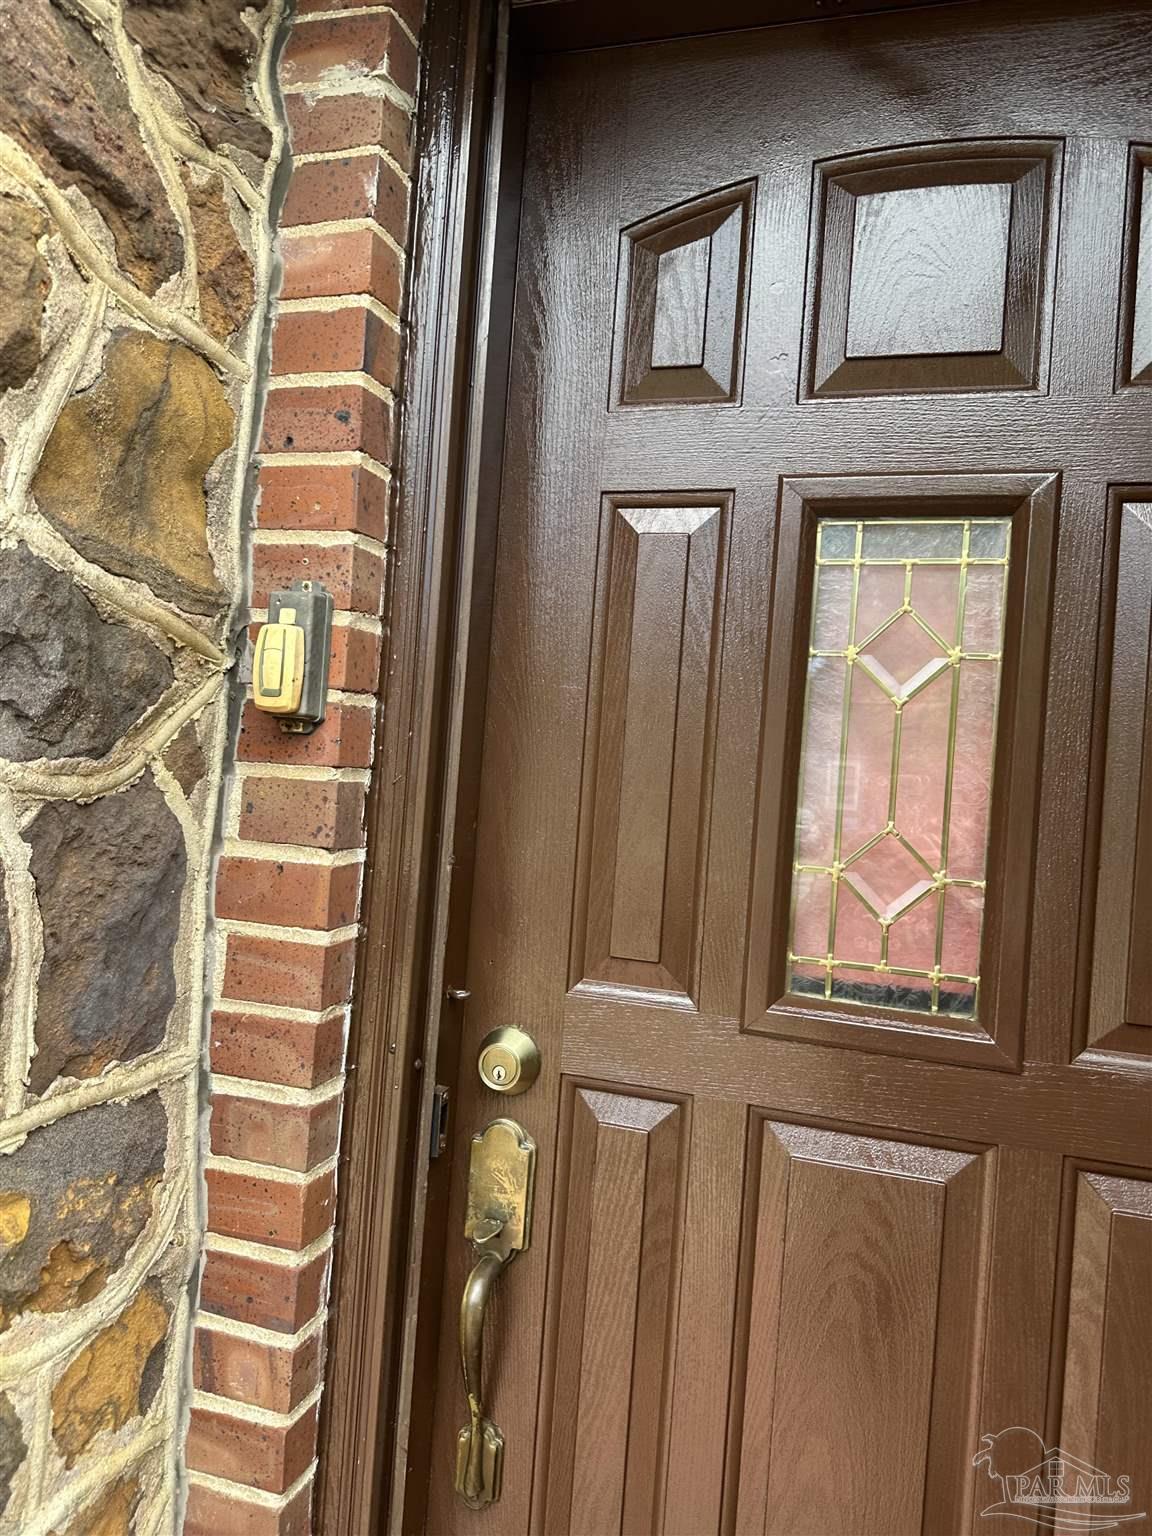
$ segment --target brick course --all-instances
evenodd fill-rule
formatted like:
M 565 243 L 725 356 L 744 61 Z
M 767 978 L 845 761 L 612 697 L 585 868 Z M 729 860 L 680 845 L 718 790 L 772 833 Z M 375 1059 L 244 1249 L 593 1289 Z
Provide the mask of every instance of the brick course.
M 332 595 L 336 608 L 374 615 L 379 614 L 383 596 L 384 574 L 384 554 L 378 546 L 355 542 L 321 543 L 301 538 L 292 542 L 256 543 L 252 553 L 252 603 L 257 608 L 266 607 L 270 591 L 287 586 L 293 578 L 304 576 L 321 581 Z
M 281 215 L 283 227 L 349 219 L 370 219 L 402 243 L 407 229 L 407 180 L 383 156 L 370 152 L 354 152 L 304 163 L 296 167 Z
M 219 917 L 264 924 L 287 924 L 310 929 L 329 930 L 356 922 L 361 875 L 360 864 L 320 864 L 226 855 L 219 860 L 216 891 L 216 910 Z
M 403 261 L 395 246 L 370 227 L 309 232 L 305 227 L 292 232 L 282 243 L 283 271 L 281 297 L 287 299 L 338 297 L 349 295 L 372 297 L 396 314 L 400 312 L 403 278 Z
M 282 841 L 331 850 L 349 850 L 363 845 L 364 785 L 346 780 L 302 780 L 255 773 L 247 775 L 239 788 L 240 805 L 239 836 L 255 842 L 275 843 Z M 373 642 L 375 651 L 379 649 L 379 636 L 364 636 Z
M 361 384 L 336 383 L 327 385 L 305 385 L 273 388 L 265 406 L 262 448 L 264 452 L 324 452 L 362 450 L 381 463 L 390 457 L 392 444 L 392 408 L 390 399 Z
M 411 116 L 407 109 L 387 97 L 368 95 L 342 95 L 318 98 L 309 94 L 288 96 L 286 106 L 293 145 L 298 153 L 333 152 L 365 145 L 377 145 L 404 171 L 410 170 L 412 158 L 412 133 Z
M 241 761 L 327 767 L 369 768 L 372 757 L 374 716 L 371 708 L 359 702 L 334 701 L 329 699 L 325 721 L 310 735 L 285 734 L 280 731 L 277 722 L 248 703 L 242 713 L 238 751 Z
M 250 1488 L 273 1493 L 283 1492 L 302 1474 L 315 1455 L 318 1408 L 315 1404 L 287 1422 L 265 1422 L 210 1409 L 198 1402 L 192 1409 L 187 1441 L 187 1464 L 192 1471 L 208 1471 Z
M 298 1339 L 267 1338 L 256 1333 L 231 1333 L 219 1327 L 205 1326 L 197 1331 L 193 1365 L 193 1378 L 196 1389 L 288 1415 L 319 1385 L 323 1343 L 321 1331 L 315 1327 Z
M 322 87 L 342 85 L 352 62 L 365 67 L 370 75 L 386 75 L 402 93 L 411 94 L 417 83 L 418 53 L 409 28 L 393 9 L 332 17 L 318 16 L 306 19 L 306 24 L 296 28 L 285 50 L 281 65 L 281 79 L 286 86 Z
M 290 1334 L 298 1332 L 319 1314 L 325 1296 L 330 1268 L 330 1252 L 322 1252 L 296 1263 L 283 1262 L 284 1254 L 263 1252 L 255 1248 L 245 1252 L 213 1248 L 206 1254 L 201 1286 L 200 1311 L 262 1329 Z
M 308 1536 L 311 1528 L 311 1484 L 310 1479 L 284 1503 L 259 1503 L 234 1491 L 221 1490 L 199 1481 L 193 1476 L 190 1483 L 183 1536 Z
M 304 1249 L 321 1237 L 331 1226 L 334 1218 L 335 1180 L 333 1169 L 328 1168 L 302 1179 L 291 1179 L 247 1165 L 230 1166 L 230 1159 L 220 1159 L 205 1168 L 209 1230 L 224 1236 L 258 1243 L 277 1248 Z
M 266 1100 L 230 1093 L 218 1081 L 214 1087 L 211 1127 L 211 1148 L 213 1155 L 263 1164 L 303 1173 L 330 1159 L 337 1151 L 341 1104 L 338 1084 L 336 1092 L 316 1102 L 295 1102 L 276 1099 Z
M 260 471 L 259 527 L 274 529 L 350 530 L 383 541 L 387 532 L 389 481 L 363 463 L 302 463 L 298 466 L 280 462 L 263 464 Z
M 341 307 L 328 312 L 290 311 L 280 315 L 277 326 L 277 342 L 273 364 L 273 374 L 288 374 L 361 371 L 370 375 L 390 389 L 397 384 L 400 352 L 400 332 L 370 307 Z

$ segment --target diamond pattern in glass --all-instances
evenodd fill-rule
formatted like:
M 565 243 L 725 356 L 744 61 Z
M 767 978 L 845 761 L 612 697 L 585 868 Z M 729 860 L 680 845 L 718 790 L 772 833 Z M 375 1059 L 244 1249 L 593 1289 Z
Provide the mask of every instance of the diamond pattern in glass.
M 1008 519 L 891 518 L 822 520 L 818 534 L 789 948 L 789 985 L 793 991 L 826 999 L 959 1018 L 977 1015 L 980 951 L 1010 528 Z M 830 675 L 844 679 L 833 699 L 824 683 Z
M 886 832 L 880 839 L 846 862 L 842 877 L 880 920 L 893 921 L 919 898 L 934 888 L 933 876 L 894 833 Z
M 863 645 L 858 657 L 876 681 L 891 697 L 902 701 L 912 696 L 950 664 L 948 650 L 910 613 L 901 613 L 882 630 Z

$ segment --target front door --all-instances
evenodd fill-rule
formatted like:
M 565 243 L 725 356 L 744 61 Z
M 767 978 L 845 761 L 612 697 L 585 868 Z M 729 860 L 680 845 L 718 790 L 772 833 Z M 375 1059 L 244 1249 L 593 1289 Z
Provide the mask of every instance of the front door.
M 1152 742 L 1152 5 L 1145 0 L 978 3 L 541 59 L 531 88 L 467 977 L 449 1231 L 427 1531 L 448 1534 L 881 1536 L 1151 1527 L 1152 1440 Z M 463 1235 L 471 1137 L 498 1116 L 512 1116 L 538 1146 L 531 1245 L 496 1274 L 485 1327 L 482 1409 L 505 1441 L 500 1501 L 472 1509 L 454 1489 L 459 1431 L 468 1421 L 455 1322 L 476 1250 Z M 535 1086 L 514 1099 L 483 1087 L 473 1066 L 483 1036 L 510 1025 L 534 1037 L 543 1063 Z

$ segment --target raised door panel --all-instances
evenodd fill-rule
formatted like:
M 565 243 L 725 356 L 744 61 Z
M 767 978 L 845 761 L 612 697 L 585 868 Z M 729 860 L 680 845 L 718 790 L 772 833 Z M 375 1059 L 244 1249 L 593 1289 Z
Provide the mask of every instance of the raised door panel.
M 1101 1527 L 1107 1517 L 1152 1515 L 1152 1397 L 1148 1390 L 1147 1370 L 1152 1344 L 1152 1181 L 1081 1170 L 1076 1174 L 1068 1328 L 1064 1370 L 1058 1456 L 1063 1463 L 1064 1521 L 1057 1524 L 1059 1531 Z M 1062 1469 L 1048 1467 L 1049 1477 Z
M 873 152 L 817 166 L 804 394 L 808 398 L 896 393 L 1044 388 L 1055 243 L 1054 230 L 1060 163 L 1060 145 L 1050 140 L 972 141 Z
M 765 1119 L 755 1121 L 754 1158 L 758 1164 L 746 1258 L 751 1277 L 736 1530 L 743 1536 L 819 1531 L 824 1536 L 879 1531 L 896 1535 L 959 1529 L 972 1478 L 966 1428 L 979 1391 L 980 1283 L 986 1245 L 988 1155 Z
M 683 1104 L 570 1086 L 567 1110 L 567 1151 L 560 1180 L 552 1303 L 552 1387 L 547 1413 L 545 1528 L 578 1536 L 638 1535 L 658 1529 L 665 1477 L 672 1374 L 671 1331 L 681 1235 L 682 1173 L 688 1114 Z
M 1122 384 L 1146 385 L 1152 383 L 1152 147 L 1138 146 L 1132 150 L 1130 194 L 1130 211 L 1126 265 L 1126 299 L 1121 334 L 1120 374 Z
M 675 496 L 659 499 L 608 497 L 605 505 L 596 598 L 576 896 L 574 906 L 572 981 L 582 988 L 620 987 L 653 994 L 663 1001 L 691 1006 L 697 995 L 702 896 L 724 585 L 728 499 L 720 496 L 685 504 Z
M 1088 899 L 1095 901 L 1092 973 L 1085 1045 L 1090 1051 L 1118 1051 L 1147 1060 L 1152 1056 L 1152 664 L 1152 501 L 1120 500 L 1115 510 L 1106 582 L 1106 612 L 1113 615 L 1101 699 L 1107 701 L 1106 721 L 1100 726 L 1105 742 L 1099 797 L 1100 822 L 1097 881 Z
M 664 211 L 622 232 L 614 337 L 612 403 L 620 406 L 734 402 L 739 398 L 754 186 L 747 181 Z

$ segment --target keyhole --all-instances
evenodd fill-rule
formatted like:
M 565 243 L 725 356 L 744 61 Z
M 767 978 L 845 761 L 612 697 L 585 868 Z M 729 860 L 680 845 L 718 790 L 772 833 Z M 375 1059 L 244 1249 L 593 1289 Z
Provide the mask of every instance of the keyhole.
M 499 1084 L 505 1083 L 507 1076 L 507 1070 L 502 1064 L 495 1064 L 491 1069 L 490 1075 L 493 1082 Z

